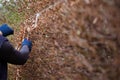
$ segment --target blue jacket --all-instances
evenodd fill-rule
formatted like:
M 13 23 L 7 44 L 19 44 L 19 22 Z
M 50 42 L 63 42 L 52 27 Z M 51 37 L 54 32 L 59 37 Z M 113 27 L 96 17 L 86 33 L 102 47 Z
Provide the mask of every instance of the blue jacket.
M 27 60 L 29 55 L 29 51 L 30 52 L 28 47 L 27 46 L 23 46 L 20 50 L 20 51 L 15 50 L 8 40 L 8 39 L 2 36 L 0 36 L 0 80 L 7 80 L 7 63 L 9 63 L 19 65 L 23 65 Z
M 7 62 L 5 62 L 1 61 L 1 58 L 0 61 L 0 80 L 7 80 Z M 2 45 L 5 41 L 9 41 L 5 38 L 0 36 L 0 49 Z M 1 53 L 1 52 L 0 51 L 0 53 Z M 1 57 L 1 56 L 0 55 L 0 57 Z

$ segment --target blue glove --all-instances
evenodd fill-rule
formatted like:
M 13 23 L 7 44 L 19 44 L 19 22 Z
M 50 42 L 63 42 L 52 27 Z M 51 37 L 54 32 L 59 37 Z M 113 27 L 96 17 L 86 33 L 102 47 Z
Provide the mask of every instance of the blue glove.
M 4 24 L 0 26 L 0 30 L 2 33 L 4 37 L 5 35 L 5 37 L 14 33 L 13 29 L 8 26 L 7 24 Z
M 32 47 L 32 42 L 25 38 L 22 43 L 22 46 L 27 45 L 30 51 L 31 51 Z

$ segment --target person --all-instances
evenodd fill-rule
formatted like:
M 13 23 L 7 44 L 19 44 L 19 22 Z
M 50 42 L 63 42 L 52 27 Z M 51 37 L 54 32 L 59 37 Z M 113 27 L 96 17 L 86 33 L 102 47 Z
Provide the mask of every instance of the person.
M 6 24 L 4 24 L 0 26 L 0 35 L 1 33 L 0 38 L 0 80 L 7 80 L 7 71 L 8 73 L 7 64 L 9 63 L 17 65 L 21 65 L 25 64 L 29 56 L 30 51 L 31 53 L 32 46 L 32 42 L 29 40 L 25 38 L 22 42 L 21 47 L 21 49 L 19 51 L 15 49 L 6 37 L 9 35 L 11 35 L 15 32 L 14 31 L 11 27 Z

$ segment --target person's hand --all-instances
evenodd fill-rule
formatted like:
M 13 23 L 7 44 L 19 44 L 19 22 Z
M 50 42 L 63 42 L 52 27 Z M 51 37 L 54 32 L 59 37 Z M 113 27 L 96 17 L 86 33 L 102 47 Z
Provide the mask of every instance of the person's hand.
M 4 24 L 0 26 L 0 31 L 1 31 L 3 36 L 5 36 L 5 37 L 14 33 L 13 29 L 8 26 L 7 24 Z
M 31 51 L 32 47 L 32 42 L 26 38 L 25 38 L 22 43 L 22 46 L 27 45 L 30 51 Z
M 2 35 L 2 32 L 0 30 L 0 35 Z

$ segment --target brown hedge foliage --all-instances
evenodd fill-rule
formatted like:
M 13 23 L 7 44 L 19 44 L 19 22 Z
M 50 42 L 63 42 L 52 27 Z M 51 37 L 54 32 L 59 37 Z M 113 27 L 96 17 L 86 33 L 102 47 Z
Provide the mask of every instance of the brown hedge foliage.
M 119 52 L 120 44 L 120 40 L 119 42 L 120 34 L 120 27 L 119 29 L 120 23 L 120 14 L 119 7 L 117 7 L 115 3 L 111 5 L 106 2 L 102 0 L 88 0 L 91 2 L 86 2 L 87 0 L 41 0 L 33 1 L 35 0 L 31 0 L 29 8 L 34 10 L 34 13 L 40 12 L 44 9 L 45 9 L 47 9 L 43 12 L 42 13 L 38 21 L 38 25 L 36 29 L 30 34 L 30 38 L 33 42 L 33 46 L 31 54 L 29 59 L 25 65 L 20 67 L 20 75 L 19 80 L 119 80 L 120 78 L 119 73 L 120 75 L 120 60 L 119 62 L 120 55 L 119 57 L 120 51 Z M 26 22 L 25 23 L 29 26 L 33 25 L 31 24 L 33 23 Z M 34 16 L 30 14 L 28 17 L 32 20 L 31 16 Z M 55 4 L 60 1 L 62 1 L 56 5 L 53 4 Z M 47 8 L 50 6 L 54 6 L 48 9 Z M 22 27 L 21 30 L 23 29 Z

